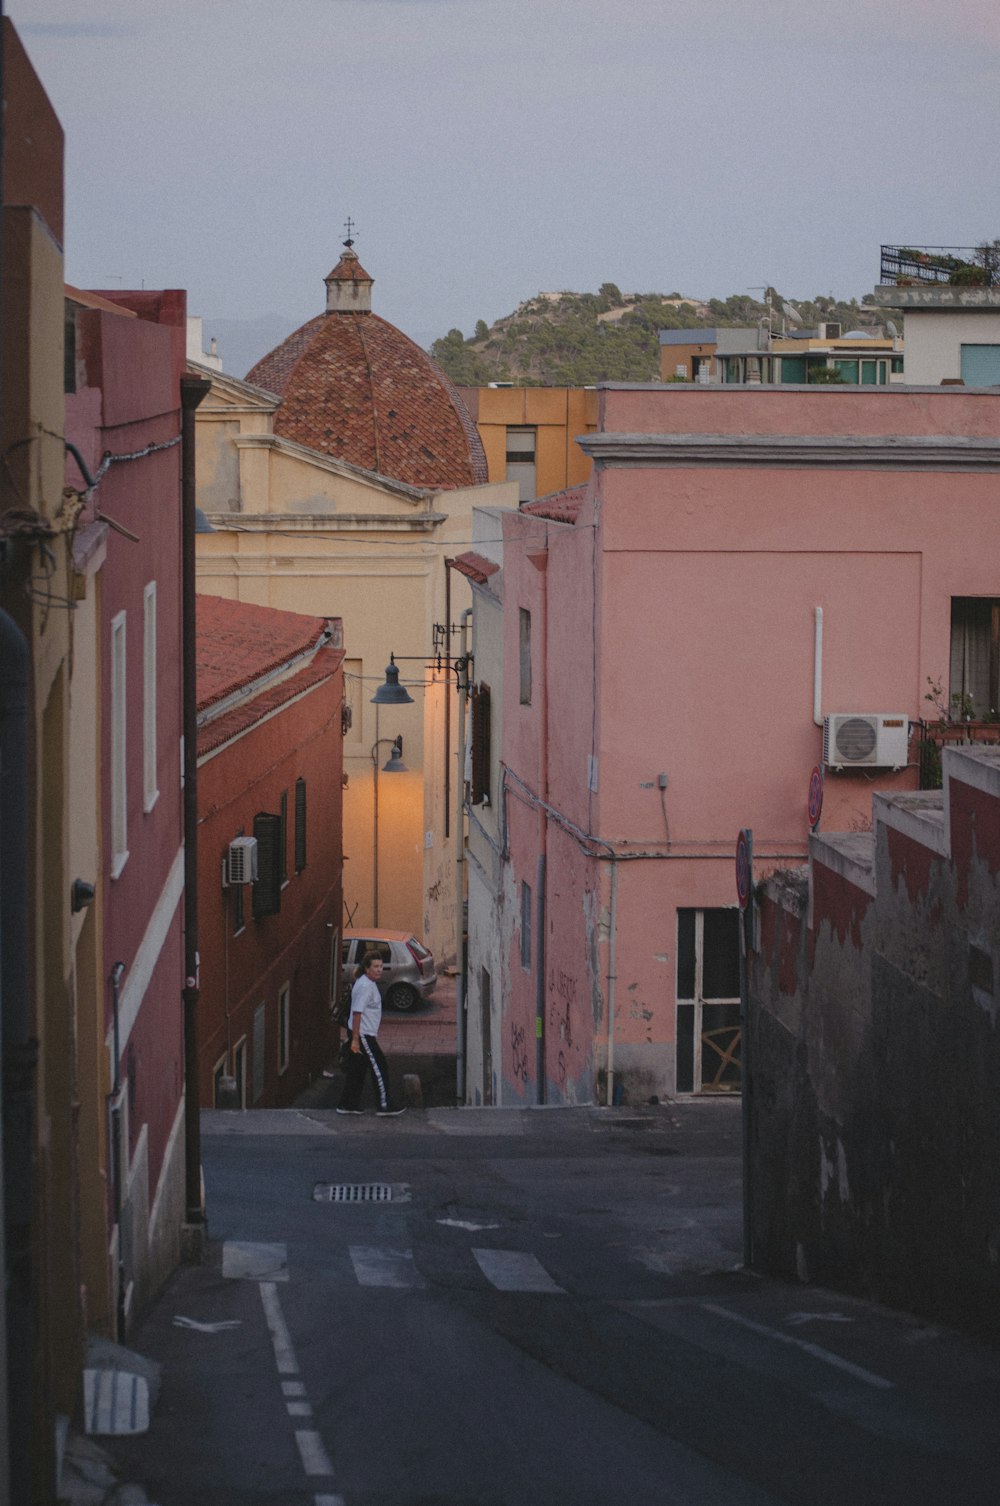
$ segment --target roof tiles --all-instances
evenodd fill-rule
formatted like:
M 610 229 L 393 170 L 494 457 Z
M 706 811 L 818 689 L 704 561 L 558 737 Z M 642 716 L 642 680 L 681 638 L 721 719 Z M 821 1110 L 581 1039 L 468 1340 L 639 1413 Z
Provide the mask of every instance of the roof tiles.
M 275 433 L 358 466 L 417 487 L 441 489 L 486 483 L 488 476 L 485 454 L 474 424 L 449 381 L 424 351 L 393 326 L 375 314 L 332 312 L 310 320 L 252 368 L 246 380 L 280 395 L 283 400 L 274 420 Z
M 327 619 L 200 594 L 196 604 L 197 707 L 201 711 L 315 648 L 327 627 Z

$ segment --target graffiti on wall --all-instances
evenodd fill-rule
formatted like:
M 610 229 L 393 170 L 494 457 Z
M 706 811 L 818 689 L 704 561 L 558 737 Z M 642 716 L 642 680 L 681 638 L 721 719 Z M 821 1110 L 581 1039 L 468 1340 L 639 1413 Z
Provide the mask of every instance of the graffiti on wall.
M 513 1020 L 511 1026 L 512 1075 L 523 1083 L 527 1083 L 528 1075 L 528 1057 L 527 1042 L 524 1027 Z

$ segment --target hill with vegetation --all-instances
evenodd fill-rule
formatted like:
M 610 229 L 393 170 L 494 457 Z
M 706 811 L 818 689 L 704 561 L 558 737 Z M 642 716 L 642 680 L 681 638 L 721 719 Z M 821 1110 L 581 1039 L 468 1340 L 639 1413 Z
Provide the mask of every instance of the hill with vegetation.
M 468 339 L 456 328 L 434 342 L 430 353 L 455 384 L 482 387 L 492 382 L 511 382 L 521 385 L 583 386 L 603 381 L 658 381 L 660 366 L 658 330 L 671 328 L 756 327 L 770 318 L 773 331 L 781 333 L 783 296 L 769 288 L 770 304 L 742 295 L 704 301 L 684 298 L 681 294 L 622 294 L 614 283 L 604 283 L 597 294 L 565 292 L 539 294 L 490 326 L 481 319 Z M 822 296 L 794 303 L 805 327 L 828 321 L 840 322 L 844 331 L 881 324 L 881 312 L 866 300 L 845 302 Z

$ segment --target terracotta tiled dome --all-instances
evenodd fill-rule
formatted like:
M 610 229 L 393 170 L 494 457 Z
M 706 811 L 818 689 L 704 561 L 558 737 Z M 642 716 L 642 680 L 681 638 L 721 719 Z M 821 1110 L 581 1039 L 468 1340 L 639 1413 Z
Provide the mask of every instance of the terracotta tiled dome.
M 279 395 L 283 399 L 274 419 L 274 433 L 382 475 L 417 487 L 450 488 L 487 482 L 486 457 L 474 423 L 448 379 L 423 350 L 391 324 L 370 312 L 371 281 L 350 246 L 327 279 L 328 299 L 327 312 L 307 322 L 253 367 L 246 380 Z

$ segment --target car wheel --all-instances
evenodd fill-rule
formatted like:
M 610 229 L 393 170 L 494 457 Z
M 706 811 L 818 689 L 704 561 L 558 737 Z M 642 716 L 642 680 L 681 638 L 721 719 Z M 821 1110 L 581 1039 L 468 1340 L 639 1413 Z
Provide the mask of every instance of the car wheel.
M 386 1001 L 389 1007 L 397 1011 L 403 1012 L 413 1010 L 419 1001 L 419 994 L 411 985 L 403 983 L 396 983 L 388 990 Z

